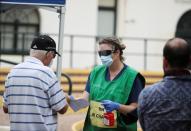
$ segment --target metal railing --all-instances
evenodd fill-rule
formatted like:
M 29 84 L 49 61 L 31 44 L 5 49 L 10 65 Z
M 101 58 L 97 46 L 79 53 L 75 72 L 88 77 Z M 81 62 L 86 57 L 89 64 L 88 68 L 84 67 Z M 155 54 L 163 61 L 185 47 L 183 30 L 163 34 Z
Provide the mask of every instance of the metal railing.
M 0 63 L 1 62 L 13 65 L 17 65 L 18 63 L 15 62 L 2 59 L 0 59 Z
M 66 78 L 68 82 L 69 87 L 68 94 L 69 95 L 73 94 L 72 93 L 72 82 L 70 77 L 66 74 L 62 72 L 61 75 L 61 76 Z M 0 63 L 1 62 L 7 63 L 12 65 L 16 65 L 19 64 L 11 61 L 10 61 L 0 59 Z M 3 92 L 0 92 L 0 95 L 3 95 Z M 56 72 L 55 71 L 55 73 L 56 73 Z
M 71 79 L 67 74 L 63 73 L 61 73 L 61 76 L 63 76 L 67 79 L 69 87 L 68 94 L 69 95 L 71 95 L 73 90 L 72 89 L 72 83 Z
M 68 68 L 75 68 L 78 63 L 79 65 L 80 61 L 80 60 L 84 60 L 84 67 L 87 68 L 94 66 L 98 64 L 97 45 L 97 40 L 102 37 L 86 35 L 73 35 L 65 34 L 64 37 L 64 44 L 63 55 L 67 55 L 63 58 L 67 59 L 66 63 Z M 15 39 L 13 39 L 13 34 L 11 37 L 11 32 L 3 32 L 5 33 L 0 33 L 1 42 L 0 51 L 0 59 L 3 59 L 2 55 L 16 55 L 21 58 L 19 59 L 21 60 L 17 62 L 21 62 L 23 61 L 25 56 L 28 55 L 30 44 L 35 35 L 33 34 L 19 33 L 18 38 L 17 37 L 18 42 L 15 42 L 19 45 L 13 45 L 17 47 L 18 48 L 12 48 L 11 45 L 11 41 Z M 124 53 L 125 56 L 131 56 L 140 57 L 143 61 L 143 70 L 147 70 L 148 68 L 148 57 L 162 57 L 162 51 L 156 52 L 149 51 L 152 49 L 149 49 L 150 45 L 157 45 L 157 43 L 165 43 L 166 39 L 141 38 L 125 37 L 119 37 L 123 40 L 121 41 L 128 43 L 126 48 L 129 48 L 129 44 L 136 42 L 133 46 L 142 47 L 139 51 L 136 51 L 136 49 L 129 50 L 125 52 Z M 48 34 L 56 40 L 58 39 L 58 36 L 55 34 Z M 10 47 L 6 46 L 8 45 L 7 43 L 9 42 Z M 78 58 L 81 57 L 81 59 Z M 83 66 L 82 64 L 81 67 Z

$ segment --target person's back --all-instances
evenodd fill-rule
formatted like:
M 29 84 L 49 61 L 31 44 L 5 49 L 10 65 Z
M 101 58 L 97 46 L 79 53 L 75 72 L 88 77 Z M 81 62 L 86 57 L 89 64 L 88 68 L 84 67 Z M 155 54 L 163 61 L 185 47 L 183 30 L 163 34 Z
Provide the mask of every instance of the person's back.
M 141 93 L 139 97 L 139 108 L 138 108 L 140 123 L 144 131 L 191 131 L 191 92 L 191 74 L 187 67 L 189 63 L 189 59 L 190 52 L 188 48 L 188 44 L 184 40 L 177 38 L 168 41 L 163 51 L 164 58 L 163 61 L 163 67 L 165 76 L 163 80 L 159 82 L 144 89 Z
M 8 75 L 5 84 L 4 101 L 4 106 L 3 108 L 5 113 L 9 113 L 10 121 L 10 126 L 11 130 L 26 131 L 55 131 L 57 127 L 57 112 L 62 114 L 66 112 L 67 108 L 66 96 L 60 87 L 60 83 L 59 83 L 57 78 L 53 71 L 47 65 L 51 63 L 55 55 L 54 50 L 37 50 L 31 49 L 30 54 L 31 57 L 29 57 L 22 63 L 16 66 L 12 69 Z M 47 45 L 45 46 L 55 47 L 49 44 L 49 36 L 40 36 L 35 40 L 39 40 L 33 44 L 39 48 L 39 44 L 43 42 Z M 48 39 L 48 43 L 47 41 L 43 41 Z
M 57 113 L 52 111 L 49 107 L 49 100 L 48 91 L 47 87 L 51 87 L 51 85 L 55 82 L 53 78 L 55 77 L 51 71 L 43 65 L 39 65 L 28 61 L 27 62 L 20 64 L 14 68 L 12 70 L 8 76 L 6 84 L 7 92 L 6 97 L 7 95 L 7 102 L 9 107 L 10 121 L 11 126 L 12 130 L 16 129 L 23 130 L 27 130 L 28 128 L 31 130 L 48 130 L 55 129 L 56 115 Z
M 141 114 L 145 115 L 140 117 L 142 118 L 140 122 L 144 124 L 143 129 L 145 129 L 145 131 L 190 131 L 191 129 L 191 94 L 191 75 L 187 76 L 168 76 L 164 78 L 164 80 L 152 86 L 147 88 L 142 92 L 145 95 L 139 99 L 144 99 L 145 103 L 143 104 L 145 105 L 142 109 Z

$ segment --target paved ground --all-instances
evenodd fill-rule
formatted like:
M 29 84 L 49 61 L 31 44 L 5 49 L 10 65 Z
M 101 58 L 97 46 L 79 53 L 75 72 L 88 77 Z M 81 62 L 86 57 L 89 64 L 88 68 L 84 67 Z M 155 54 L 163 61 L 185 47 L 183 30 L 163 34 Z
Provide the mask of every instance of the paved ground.
M 69 107 L 69 109 L 66 114 L 62 115 L 58 115 L 58 130 L 56 131 L 72 131 L 72 125 L 77 122 L 81 120 L 84 120 L 86 115 L 87 109 L 88 108 L 78 111 L 80 112 L 73 112 Z M 2 97 L 0 97 L 0 126 L 9 126 L 9 119 L 8 115 L 4 113 L 1 105 Z M 138 127 L 140 127 L 139 123 L 138 122 Z M 74 95 L 78 97 L 80 95 Z
M 3 112 L 2 108 L 0 108 L 0 125 L 3 126 L 1 125 L 6 126 L 10 125 L 9 124 L 9 120 L 8 115 Z
M 86 113 L 82 112 L 78 113 L 69 113 L 71 112 L 67 113 L 63 115 L 59 115 L 58 120 L 58 131 L 72 131 L 72 126 L 75 122 L 85 119 L 85 117 Z M 9 126 L 9 119 L 7 114 L 4 114 L 2 108 L 0 108 L 0 126 Z

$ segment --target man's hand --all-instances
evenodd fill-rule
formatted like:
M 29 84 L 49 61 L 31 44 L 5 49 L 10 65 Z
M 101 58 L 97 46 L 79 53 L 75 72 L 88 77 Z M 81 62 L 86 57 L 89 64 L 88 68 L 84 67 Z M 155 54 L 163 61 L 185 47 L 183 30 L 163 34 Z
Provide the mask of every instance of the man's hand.
M 3 105 L 3 109 L 4 113 L 8 113 L 8 108 L 4 106 Z
M 119 103 L 108 100 L 104 100 L 103 99 L 102 104 L 106 110 L 108 112 L 112 112 L 114 110 L 118 110 L 120 108 L 120 104 Z
M 70 103 L 70 101 L 76 99 L 71 95 L 69 95 L 65 94 L 66 98 L 66 100 L 68 103 L 69 105 Z

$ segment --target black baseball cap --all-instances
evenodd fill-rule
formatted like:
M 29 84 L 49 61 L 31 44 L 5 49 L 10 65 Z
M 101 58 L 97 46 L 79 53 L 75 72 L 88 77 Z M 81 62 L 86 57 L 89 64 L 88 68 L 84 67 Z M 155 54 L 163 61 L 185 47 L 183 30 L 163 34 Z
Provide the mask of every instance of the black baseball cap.
M 55 42 L 50 36 L 46 35 L 41 35 L 39 36 L 33 39 L 35 40 L 32 41 L 31 48 L 31 49 L 38 50 L 53 51 L 54 51 L 54 53 L 59 55 L 60 57 L 60 55 L 56 50 L 56 43 Z

